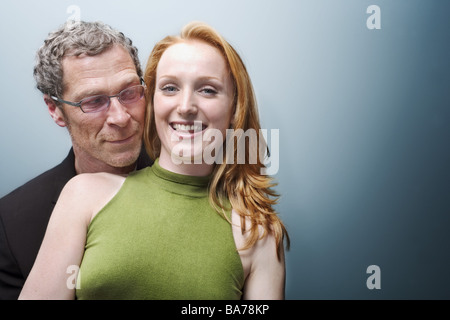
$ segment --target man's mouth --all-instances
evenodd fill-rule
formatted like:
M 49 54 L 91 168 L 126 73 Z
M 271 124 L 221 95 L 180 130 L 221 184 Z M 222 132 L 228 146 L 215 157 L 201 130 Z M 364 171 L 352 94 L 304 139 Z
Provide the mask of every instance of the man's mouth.
M 122 144 L 127 143 L 131 141 L 133 139 L 134 135 L 132 135 L 127 138 L 123 139 L 113 140 L 107 141 L 114 144 Z

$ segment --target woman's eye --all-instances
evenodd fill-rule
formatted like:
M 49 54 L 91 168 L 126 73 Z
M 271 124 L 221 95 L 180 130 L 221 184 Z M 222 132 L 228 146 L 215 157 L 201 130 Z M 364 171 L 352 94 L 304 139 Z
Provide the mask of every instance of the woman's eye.
M 202 88 L 204 89 L 199 90 L 203 93 L 207 95 L 213 95 L 217 94 L 217 91 L 211 88 Z
M 171 93 L 173 93 L 177 91 L 177 88 L 176 87 L 171 85 L 166 85 L 168 86 L 164 86 L 161 90 L 164 92 Z

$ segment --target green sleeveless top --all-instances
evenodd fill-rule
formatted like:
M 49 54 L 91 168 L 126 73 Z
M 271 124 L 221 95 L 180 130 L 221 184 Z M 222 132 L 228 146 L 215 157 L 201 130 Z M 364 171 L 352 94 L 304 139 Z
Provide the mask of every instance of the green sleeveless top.
M 127 177 L 122 187 L 113 199 L 94 217 L 88 228 L 85 251 L 80 268 L 76 292 L 76 299 L 157 299 L 186 300 L 203 299 L 208 300 L 219 299 L 223 300 L 240 299 L 244 282 L 243 267 L 234 240 L 230 223 L 212 208 L 208 199 L 208 189 L 209 177 L 197 177 L 180 175 L 161 168 L 157 160 L 152 166 L 133 173 Z

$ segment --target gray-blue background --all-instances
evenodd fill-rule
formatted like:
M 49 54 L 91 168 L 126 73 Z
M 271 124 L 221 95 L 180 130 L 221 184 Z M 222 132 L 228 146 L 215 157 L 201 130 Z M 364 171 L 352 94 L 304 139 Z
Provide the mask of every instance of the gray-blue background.
M 84 1 L 19 1 L 5 0 L 0 11 L 1 52 L 0 57 L 0 148 L 0 197 L 61 161 L 68 152 L 70 140 L 66 130 L 57 126 L 50 118 L 32 77 L 34 55 L 49 31 L 56 28 L 72 15 L 66 11 L 70 5 L 79 6 L 82 20 L 101 20 L 124 32 L 138 46 L 143 67 L 154 43 L 168 34 L 178 33 L 183 25 L 192 20 L 202 20 L 212 25 L 226 37 L 242 55 L 252 77 L 260 106 L 263 128 L 280 130 L 280 169 L 276 177 L 281 198 L 278 208 L 290 232 L 293 247 L 287 254 L 287 299 L 450 299 L 450 152 L 449 148 L 450 128 L 450 1 L 426 0 L 355 0 L 199 1 Z M 381 30 L 369 30 L 366 25 L 368 5 L 378 5 L 381 9 Z M 374 264 L 381 268 L 381 289 L 368 290 L 366 267 Z

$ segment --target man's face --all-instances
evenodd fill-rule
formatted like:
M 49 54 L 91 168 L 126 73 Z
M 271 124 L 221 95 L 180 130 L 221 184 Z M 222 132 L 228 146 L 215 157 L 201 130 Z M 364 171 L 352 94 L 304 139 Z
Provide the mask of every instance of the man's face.
M 133 168 L 141 150 L 143 129 L 146 103 L 144 98 L 130 105 L 125 106 L 120 103 L 117 98 L 111 98 L 109 109 L 95 113 L 84 113 L 80 108 L 64 104 L 62 113 L 63 123 L 68 129 L 71 136 L 76 159 L 75 167 L 78 173 L 103 171 L 108 172 L 127 172 Z M 141 84 L 132 59 L 129 54 L 123 47 L 117 45 L 96 56 L 70 56 L 63 58 L 64 92 L 62 99 L 73 102 L 78 102 L 88 97 L 104 94 L 111 96 L 116 94 L 129 87 Z

